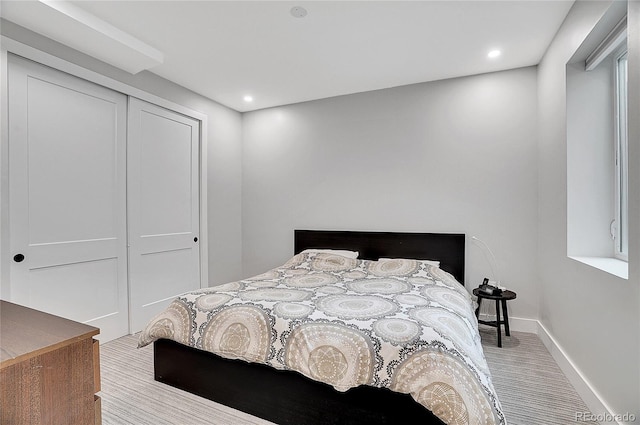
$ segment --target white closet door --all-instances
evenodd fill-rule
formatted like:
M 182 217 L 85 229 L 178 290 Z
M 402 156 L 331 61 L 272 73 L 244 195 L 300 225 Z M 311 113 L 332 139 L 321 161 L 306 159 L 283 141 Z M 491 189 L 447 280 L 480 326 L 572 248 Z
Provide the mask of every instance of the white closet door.
M 175 296 L 190 290 L 200 288 L 199 211 L 199 154 L 200 126 L 199 121 L 134 98 L 129 98 L 128 172 L 129 280 L 130 284 L 131 332 L 136 332 L 142 329 L 151 318 L 167 306 Z
M 126 226 L 126 96 L 69 75 L 10 55 L 8 79 L 9 83 L 9 157 L 10 247 L 12 257 L 10 272 L 10 301 L 100 327 L 100 340 L 105 341 L 128 334 Z

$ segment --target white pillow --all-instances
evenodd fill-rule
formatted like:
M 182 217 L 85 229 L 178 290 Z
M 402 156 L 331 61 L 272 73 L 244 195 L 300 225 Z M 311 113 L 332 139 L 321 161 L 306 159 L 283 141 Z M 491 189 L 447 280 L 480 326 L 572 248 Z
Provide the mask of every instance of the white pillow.
M 344 250 L 324 249 L 307 249 L 301 252 L 304 253 L 325 253 L 338 255 L 349 258 L 354 259 L 358 259 L 359 252 L 357 251 Z
M 412 259 L 415 261 L 421 261 L 433 266 L 438 267 L 440 266 L 440 261 L 434 260 L 424 260 Z M 382 261 L 399 260 L 404 260 L 400 258 L 379 258 L 378 261 Z

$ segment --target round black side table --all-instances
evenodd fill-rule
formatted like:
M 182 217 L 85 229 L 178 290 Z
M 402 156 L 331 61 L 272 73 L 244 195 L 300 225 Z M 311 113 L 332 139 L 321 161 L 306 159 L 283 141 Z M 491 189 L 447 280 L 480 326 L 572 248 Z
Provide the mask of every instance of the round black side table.
M 508 317 L 507 301 L 515 299 L 517 295 L 515 292 L 508 290 L 504 290 L 499 294 L 493 295 L 487 294 L 479 290 L 479 288 L 473 289 L 473 293 L 478 299 L 478 307 L 475 312 L 477 318 L 479 323 L 497 328 L 497 339 L 498 347 L 502 347 L 501 330 L 501 325 L 504 325 L 505 329 L 505 335 L 510 336 Z M 483 299 L 495 300 L 496 310 L 496 321 L 489 321 L 479 320 L 479 313 L 481 304 Z M 502 320 L 501 317 L 501 309 L 502 311 Z

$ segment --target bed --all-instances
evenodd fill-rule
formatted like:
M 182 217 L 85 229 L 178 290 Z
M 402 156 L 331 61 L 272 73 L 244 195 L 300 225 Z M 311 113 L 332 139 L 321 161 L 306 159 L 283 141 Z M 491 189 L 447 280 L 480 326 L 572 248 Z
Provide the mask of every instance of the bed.
M 154 376 L 157 380 L 279 424 L 388 424 L 409 423 L 432 424 L 506 424 L 481 347 L 471 299 L 461 284 L 464 280 L 465 236 L 460 234 L 364 232 L 296 230 L 294 236 L 294 256 L 287 263 L 252 278 L 185 294 L 174 301 L 169 308 L 151 321 L 140 335 L 139 346 L 154 343 Z

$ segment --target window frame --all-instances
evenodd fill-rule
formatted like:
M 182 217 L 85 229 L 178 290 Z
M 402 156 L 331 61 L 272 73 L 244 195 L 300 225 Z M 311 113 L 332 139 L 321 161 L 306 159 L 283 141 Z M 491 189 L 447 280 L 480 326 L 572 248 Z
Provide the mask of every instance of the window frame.
M 628 261 L 628 171 L 627 96 L 628 92 L 627 79 L 628 64 L 627 59 L 627 48 L 626 43 L 613 56 L 613 62 L 615 79 L 614 96 L 615 126 L 615 211 L 614 228 L 612 234 L 614 241 L 614 257 L 624 261 Z

